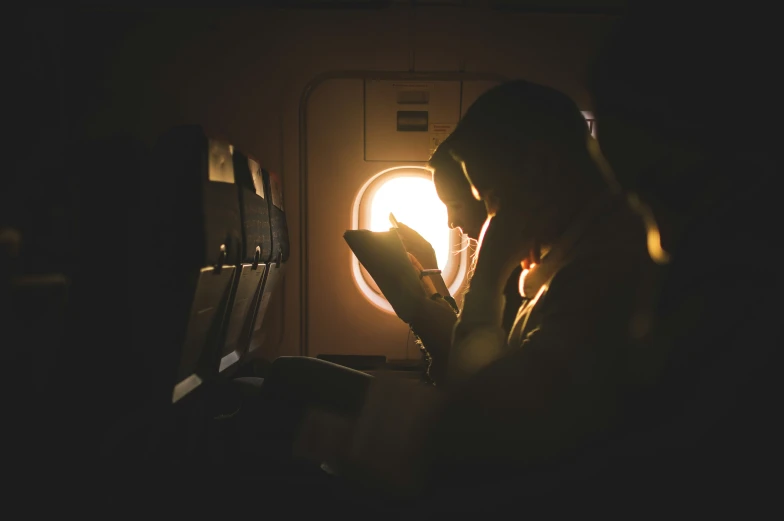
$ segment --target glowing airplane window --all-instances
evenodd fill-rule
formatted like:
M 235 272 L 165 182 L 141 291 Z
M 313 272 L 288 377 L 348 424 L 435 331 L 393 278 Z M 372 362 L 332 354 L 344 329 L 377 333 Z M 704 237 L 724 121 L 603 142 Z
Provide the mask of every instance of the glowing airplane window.
M 393 213 L 398 221 L 414 229 L 434 247 L 439 269 L 445 270 L 452 249 L 450 242 L 451 233 L 447 223 L 447 209 L 438 197 L 432 181 L 420 176 L 400 176 L 387 181 L 375 192 L 370 205 L 370 218 L 369 229 L 373 231 L 384 231 L 390 229 L 389 213 Z
M 466 281 L 469 243 L 467 239 L 448 227 L 447 209 L 437 196 L 430 171 L 420 166 L 401 166 L 387 169 L 371 177 L 359 191 L 354 201 L 352 213 L 352 228 L 376 231 L 387 231 L 392 227 L 388 214 L 393 213 L 398 221 L 414 229 L 433 246 L 438 266 L 443 272 L 443 278 L 451 294 L 456 296 Z M 356 257 L 351 255 L 351 268 L 354 280 L 361 293 L 375 306 L 390 313 L 395 313 L 370 276 L 362 269 Z
M 421 166 L 399 166 L 387 169 L 368 179 L 355 198 L 352 213 L 352 228 L 385 231 L 390 229 L 389 212 L 393 213 L 398 220 L 420 233 L 434 248 L 439 269 L 443 270 L 444 280 L 453 296 L 457 295 L 466 281 L 469 259 L 468 255 L 469 245 L 467 238 L 448 228 L 446 207 L 439 200 L 429 171 Z M 361 267 L 356 257 L 351 255 L 351 269 L 354 280 L 361 293 L 375 306 L 390 313 L 395 313 L 371 278 Z M 589 129 L 595 138 L 596 127 L 593 115 L 590 111 L 582 111 Z

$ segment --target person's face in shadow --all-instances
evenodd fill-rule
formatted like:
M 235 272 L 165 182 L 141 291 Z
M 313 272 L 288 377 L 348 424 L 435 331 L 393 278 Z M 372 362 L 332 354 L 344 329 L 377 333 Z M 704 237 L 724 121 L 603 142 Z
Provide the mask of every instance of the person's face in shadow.
M 448 216 L 448 224 L 450 228 L 458 228 L 471 239 L 478 240 L 487 216 L 484 203 L 474 198 L 470 186 L 463 173 L 461 165 L 455 161 L 451 166 L 440 166 L 433 171 L 433 180 L 438 196 L 447 208 Z
M 482 215 L 486 216 L 485 223 L 479 231 L 480 238 L 480 249 L 488 255 L 492 265 L 499 260 L 519 262 L 524 269 L 529 269 L 534 263 L 539 263 L 542 241 L 537 239 L 541 234 L 542 227 L 538 225 L 552 216 L 542 209 L 541 205 L 530 200 L 530 192 L 525 189 L 522 173 L 513 174 L 516 168 L 533 176 L 540 175 L 541 165 L 536 165 L 535 154 L 523 154 L 529 158 L 524 160 L 516 155 L 502 157 L 478 153 L 467 161 L 461 158 L 460 166 L 468 183 L 468 190 L 474 200 L 482 205 Z

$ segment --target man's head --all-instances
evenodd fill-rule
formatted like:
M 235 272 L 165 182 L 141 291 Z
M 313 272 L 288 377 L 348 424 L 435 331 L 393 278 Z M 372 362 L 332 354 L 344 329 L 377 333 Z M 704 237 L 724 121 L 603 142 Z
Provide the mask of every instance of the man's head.
M 706 159 L 736 156 L 751 160 L 765 149 L 762 143 L 768 140 L 758 124 L 758 118 L 777 120 L 770 112 L 777 109 L 769 103 L 775 82 L 770 64 L 760 68 L 760 64 L 773 48 L 765 39 L 779 31 L 770 32 L 760 25 L 762 21 L 732 13 L 721 13 L 718 6 L 708 11 L 690 12 L 678 5 L 677 14 L 659 5 L 654 9 L 633 13 L 615 27 L 594 65 L 590 80 L 599 144 L 623 189 L 654 209 L 686 214 L 701 194 L 718 180 L 719 170 L 703 168 Z
M 687 178 L 675 171 L 674 164 L 690 162 L 689 154 L 699 149 L 716 130 L 711 112 L 715 112 L 715 107 L 709 100 L 714 94 L 711 90 L 698 88 L 693 80 L 706 72 L 706 58 L 711 54 L 698 51 L 704 45 L 699 40 L 688 46 L 674 46 L 672 40 L 683 40 L 688 26 L 670 21 L 666 39 L 652 37 L 657 30 L 654 21 L 631 18 L 618 25 L 610 36 L 594 67 L 591 80 L 598 138 L 603 152 L 612 165 L 619 183 L 628 192 L 639 196 L 644 200 L 655 199 L 671 205 L 684 206 L 675 198 L 687 199 L 699 180 Z
M 449 152 L 460 163 L 476 197 L 484 202 L 490 216 L 502 209 L 516 215 L 521 221 L 551 223 L 570 219 L 577 209 L 577 201 L 605 188 L 605 182 L 591 158 L 588 148 L 590 133 L 582 113 L 568 96 L 554 89 L 524 81 L 514 81 L 496 87 L 484 93 L 468 110 L 447 142 Z M 541 237 L 545 242 L 556 237 Z
M 477 241 L 487 217 L 487 213 L 484 204 L 473 196 L 470 185 L 463 172 L 462 167 L 451 155 L 449 150 L 449 140 L 445 140 L 438 148 L 429 161 L 429 167 L 433 173 L 433 181 L 440 200 L 445 204 L 448 214 L 448 223 L 450 228 L 460 228 L 462 232 L 472 239 Z

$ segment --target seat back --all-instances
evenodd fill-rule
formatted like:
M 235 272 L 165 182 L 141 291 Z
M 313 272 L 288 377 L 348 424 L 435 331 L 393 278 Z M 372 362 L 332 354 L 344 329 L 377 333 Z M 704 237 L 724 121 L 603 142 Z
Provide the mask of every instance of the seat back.
M 248 352 L 253 353 L 264 343 L 265 337 L 262 327 L 264 318 L 271 299 L 276 290 L 280 285 L 290 253 L 288 231 L 283 201 L 283 187 L 279 176 L 275 173 L 262 168 L 262 176 L 265 188 L 270 195 L 267 199 L 269 210 L 271 229 L 271 236 L 272 258 L 269 264 L 260 302 L 257 310 Z
M 242 246 L 241 261 L 238 267 L 237 280 L 229 311 L 225 338 L 222 348 L 218 371 L 222 373 L 230 372 L 237 364 L 248 349 L 255 318 L 261 298 L 268 264 L 272 257 L 272 240 L 269 209 L 260 164 L 235 149 L 233 158 L 242 226 Z
M 234 176 L 233 148 L 225 141 L 208 137 L 199 126 L 189 125 L 174 128 L 160 137 L 154 148 L 152 184 L 147 209 L 147 228 L 150 233 L 150 261 L 159 266 L 154 286 L 148 294 L 154 295 L 150 335 L 151 346 L 160 358 L 156 380 L 169 395 L 172 403 L 179 401 L 206 380 L 216 376 L 226 313 L 235 281 L 236 267 L 240 260 L 241 236 L 240 212 Z

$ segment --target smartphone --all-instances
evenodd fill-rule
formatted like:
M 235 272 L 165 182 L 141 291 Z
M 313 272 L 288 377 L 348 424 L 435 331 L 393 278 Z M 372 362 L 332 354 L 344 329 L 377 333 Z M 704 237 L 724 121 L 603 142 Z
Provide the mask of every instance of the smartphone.
M 393 227 L 395 228 L 399 228 L 399 223 L 392 212 L 390 212 L 389 215 L 389 220 Z

